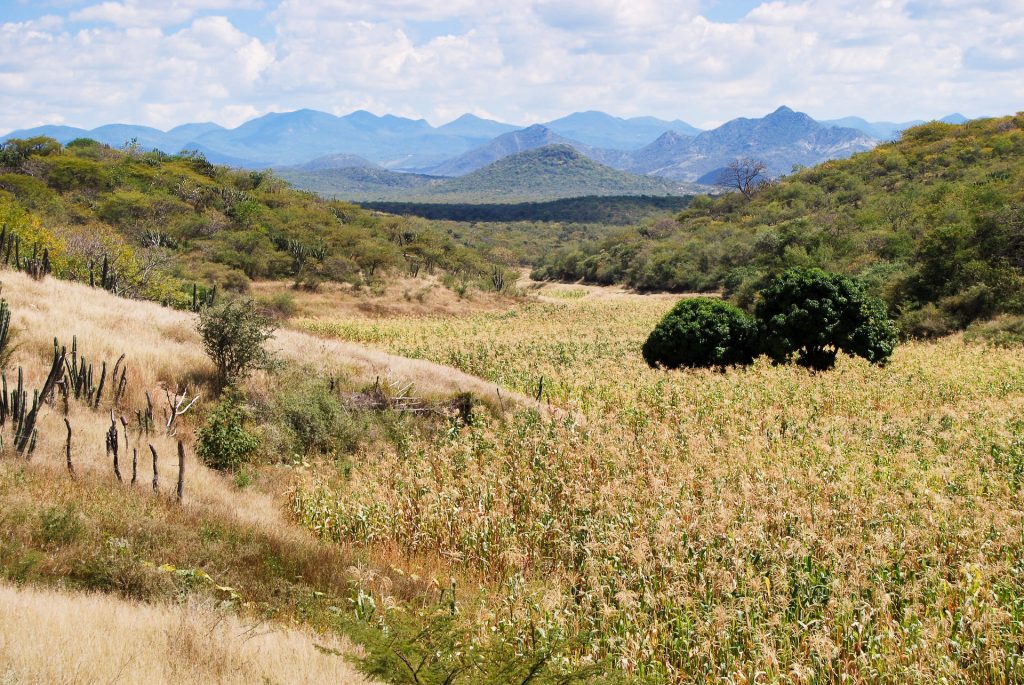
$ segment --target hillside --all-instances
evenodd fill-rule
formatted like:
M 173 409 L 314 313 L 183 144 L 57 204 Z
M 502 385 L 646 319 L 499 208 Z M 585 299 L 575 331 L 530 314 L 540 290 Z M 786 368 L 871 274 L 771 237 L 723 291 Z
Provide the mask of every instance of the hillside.
M 378 199 L 408 193 L 416 195 L 425 187 L 442 182 L 442 177 L 421 174 L 397 172 L 379 168 L 350 166 L 352 167 L 308 169 L 296 167 L 279 168 L 275 171 L 276 175 L 300 189 L 318 194 L 327 198 L 335 198 L 353 201 Z
M 363 168 L 370 169 L 381 169 L 381 167 L 363 157 L 355 155 L 340 153 L 321 156 L 311 160 L 303 164 L 292 167 L 279 167 L 280 170 L 289 169 L 293 169 L 301 171 L 315 171 L 331 169 Z
M 447 204 L 432 202 L 416 203 L 391 201 L 359 202 L 362 207 L 391 214 L 419 216 L 428 219 L 464 222 L 561 222 L 579 224 L 632 225 L 650 217 L 678 212 L 688 205 L 691 199 L 687 196 L 584 196 L 537 202 L 487 204 L 479 203 Z
M 326 281 L 359 285 L 423 267 L 484 276 L 492 271 L 485 257 L 455 243 L 449 236 L 425 224 L 371 214 L 351 204 L 327 201 L 311 194 L 293 190 L 271 172 L 237 171 L 214 166 L 200 155 L 171 156 L 135 150 L 115 150 L 90 140 L 75 140 L 64 148 L 51 139 L 9 140 L 0 151 L 0 221 L 7 250 L 3 261 L 22 264 L 32 256 L 41 259 L 44 248 L 55 276 L 87 283 L 91 278 L 111 291 L 191 307 L 195 286 L 201 299 L 215 288 L 244 291 L 253 279 L 286 279 L 309 288 Z M 351 172 L 371 176 L 387 173 L 367 167 L 350 170 L 326 170 L 325 174 Z M 9 254 L 15 238 L 19 239 L 20 254 Z
M 901 140 L 843 160 L 830 161 L 762 186 L 749 203 L 738 193 L 716 199 L 699 198 L 680 214 L 676 228 L 569 246 L 546 256 L 535 273 L 538 277 L 624 283 L 643 289 L 710 290 L 723 288 L 744 303 L 766 275 L 793 265 L 814 265 L 859 276 L 886 299 L 907 333 L 926 335 L 945 333 L 999 313 L 1024 313 L 1024 255 L 1019 234 L 1024 221 L 1024 114 L 1013 117 L 973 121 L 960 125 L 930 123 L 907 130 Z
M 623 195 L 627 194 L 678 195 L 694 191 L 680 184 L 658 179 L 625 173 L 600 164 L 586 157 L 570 146 L 558 144 L 541 147 L 505 157 L 483 168 L 463 176 L 450 179 L 423 189 L 422 195 L 436 200 L 453 202 L 465 198 L 516 200 L 550 199 L 588 195 Z
M 570 146 L 563 144 L 531 146 L 548 138 L 550 133 L 545 130 L 536 137 L 521 138 L 513 134 L 504 135 L 501 147 L 522 145 L 529 147 L 524 152 L 501 155 L 498 160 L 465 175 L 447 178 L 431 175 L 358 168 L 303 171 L 292 168 L 279 170 L 280 177 L 303 189 L 328 197 L 360 202 L 460 203 L 473 204 L 481 203 L 534 202 L 563 198 L 614 195 L 689 195 L 712 190 L 708 187 L 631 174 L 614 169 L 594 161 Z M 473 157 L 473 166 L 484 158 Z
M 505 133 L 484 145 L 429 169 L 430 174 L 441 176 L 463 176 L 509 156 L 549 145 L 564 145 L 584 150 L 584 145 L 559 135 L 547 127 L 540 125 L 534 125 L 524 129 Z

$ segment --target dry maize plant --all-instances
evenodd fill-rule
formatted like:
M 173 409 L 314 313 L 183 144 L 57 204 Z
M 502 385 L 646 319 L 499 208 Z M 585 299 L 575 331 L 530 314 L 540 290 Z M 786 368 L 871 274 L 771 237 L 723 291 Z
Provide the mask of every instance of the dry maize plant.
M 642 682 L 1024 682 L 1024 420 L 1024 350 L 968 345 L 958 338 L 902 346 L 885 369 L 845 357 L 833 372 L 819 374 L 760 361 L 746 370 L 673 372 L 651 370 L 640 360 L 639 345 L 672 301 L 638 296 L 590 296 L 462 318 L 309 320 L 307 329 L 449 364 L 534 397 L 543 376 L 542 407 L 482 419 L 437 441 L 419 441 L 382 454 L 365 454 L 344 483 L 305 488 L 294 495 L 295 515 L 326 539 L 401 550 L 412 565 L 433 555 L 481 594 L 464 613 L 482 632 L 516 644 L 523 651 L 559 644 L 562 658 L 577 663 L 606 660 Z

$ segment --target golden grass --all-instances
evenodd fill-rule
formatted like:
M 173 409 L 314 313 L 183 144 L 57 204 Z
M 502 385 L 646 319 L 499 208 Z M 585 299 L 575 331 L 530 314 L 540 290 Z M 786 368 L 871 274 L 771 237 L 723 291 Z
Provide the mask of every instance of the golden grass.
M 65 472 L 63 408 L 60 400 L 40 413 L 38 444 L 27 467 L 5 454 L 3 500 L 18 512 L 0 546 L 6 573 L 51 583 L 65 574 L 75 574 L 75 583 L 91 587 L 96 576 L 124 595 L 151 596 L 141 562 L 187 564 L 239 587 L 243 597 L 287 616 L 303 616 L 301 602 L 290 595 L 300 578 L 307 591 L 326 590 L 344 605 L 352 578 L 348 567 L 376 569 L 375 563 L 326 549 L 282 514 L 280 499 L 292 476 L 263 478 L 267 490 L 237 489 L 230 477 L 206 468 L 194 455 L 195 412 L 182 416 L 176 436 L 166 436 L 161 429 L 165 390 L 186 387 L 200 395 L 200 405 L 211 401 L 209 389 L 214 368 L 201 349 L 193 314 L 166 309 L 153 303 L 122 300 L 95 288 L 51 279 L 35 281 L 22 274 L 4 271 L 2 294 L 12 307 L 16 347 L 7 375 L 10 381 L 21 366 L 29 393 L 40 385 L 52 359 L 54 336 L 70 348 L 72 336 L 77 336 L 79 352 L 98 368 L 104 360 L 110 368 L 121 353 L 127 355 L 128 381 L 125 397 L 113 412 L 129 419 L 131 446 L 138 451 L 139 483 L 131 487 L 131 453 L 125 454 L 122 429 L 120 467 L 125 483 L 117 485 L 103 439 L 110 424 L 111 386 L 109 377 L 103 401 L 96 410 L 71 399 L 68 416 L 73 429 L 72 450 L 77 482 Z M 493 395 L 495 385 L 425 360 L 411 360 L 350 344 L 283 329 L 273 343 L 283 358 L 326 373 L 340 373 L 357 383 L 372 383 L 377 376 L 415 383 L 418 395 L 466 390 Z M 81 541 L 39 551 L 32 525 L 60 500 L 58 505 L 88 518 L 89 541 L 101 541 L 94 554 Z M 54 675 L 52 671 L 14 671 L 21 682 L 93 682 L 93 657 L 84 651 L 77 671 Z M 102 562 L 110 535 L 114 543 L 129 541 L 133 551 L 124 568 L 99 572 L 90 566 Z M 187 447 L 184 507 L 170 505 L 177 473 L 176 440 L 181 438 Z M 155 403 L 157 429 L 147 436 L 135 428 L 135 411 L 144 407 L 147 390 Z M 159 451 L 160 500 L 151 493 L 150 443 Z M 128 678 L 123 682 L 222 682 L 200 678 L 189 680 L 187 674 L 169 681 Z M 285 583 L 264 562 L 301 575 Z M 330 679 L 305 676 L 297 669 L 294 682 L 320 682 Z M 21 649 L 16 632 L 4 648 L 13 651 Z M 283 647 L 298 638 L 284 632 L 278 640 Z M 186 614 L 182 620 L 203 622 L 205 614 Z M 18 668 L 42 668 L 41 662 L 27 661 Z M 252 682 L 248 670 L 236 682 Z M 266 385 L 269 378 L 255 378 L 255 386 Z M 117 511 L 122 511 L 127 520 L 114 522 Z M 106 628 L 87 631 L 90 640 Z M 373 574 L 388 583 L 387 572 Z
M 336 683 L 340 685 L 369 685 L 370 681 L 357 673 L 343 655 L 355 653 L 353 646 L 334 637 L 262 623 L 249 623 L 209 605 L 140 604 L 103 595 L 20 588 L 0 583 L 0 682 L 15 685 L 90 685 L 94 683 L 249 685 L 255 683 Z
M 481 628 L 525 649 L 541 641 L 576 661 L 610 658 L 626 672 L 649 682 L 853 682 L 857 683 L 1024 682 L 1024 350 L 968 345 L 958 338 L 902 346 L 885 369 L 844 357 L 833 372 L 819 374 L 765 363 L 726 372 L 651 370 L 640 360 L 639 345 L 672 300 L 621 295 L 524 304 L 504 312 L 462 317 L 341 318 L 299 321 L 307 329 L 450 365 L 532 395 L 543 376 L 545 398 L 574 412 L 550 420 L 525 412 L 506 420 L 487 420 L 431 444 L 417 441 L 398 452 L 364 456 L 345 485 L 300 491 L 294 505 L 298 516 L 327 539 L 395 545 L 411 554 L 437 553 L 470 588 L 482 583 L 490 592 L 466 612 Z

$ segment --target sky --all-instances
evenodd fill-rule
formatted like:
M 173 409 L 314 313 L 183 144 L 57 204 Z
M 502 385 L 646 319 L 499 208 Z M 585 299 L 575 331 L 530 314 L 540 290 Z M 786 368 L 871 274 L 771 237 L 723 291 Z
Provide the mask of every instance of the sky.
M 825 120 L 854 114 L 875 122 L 933 118 L 959 111 L 971 117 L 1024 111 L 1024 0 L 773 0 L 521 0 L 517 2 L 442 0 L 0 0 L 0 132 L 44 124 L 64 124 L 89 128 L 108 123 L 143 124 L 165 129 L 187 122 L 212 121 L 231 127 L 267 112 L 312 108 L 340 115 L 360 109 L 445 123 L 465 112 L 516 124 L 546 121 L 576 111 L 596 109 L 620 116 L 658 116 L 708 128 L 738 116 L 762 116 L 783 104 Z

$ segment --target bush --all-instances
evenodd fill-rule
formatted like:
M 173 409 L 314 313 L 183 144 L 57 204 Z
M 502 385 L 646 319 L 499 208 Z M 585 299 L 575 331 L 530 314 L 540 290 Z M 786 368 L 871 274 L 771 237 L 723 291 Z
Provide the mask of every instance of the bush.
M 274 413 L 278 417 L 286 433 L 286 445 L 280 445 L 294 453 L 304 455 L 312 453 L 337 454 L 354 450 L 364 429 L 360 423 L 346 408 L 339 397 L 319 378 L 306 382 L 296 379 L 285 384 L 286 389 L 278 397 Z
M 1024 316 L 1005 315 L 985 322 L 975 322 L 965 331 L 964 338 L 969 342 L 980 342 L 1000 347 L 1017 347 L 1024 346 Z
M 197 327 L 202 339 L 204 348 L 216 365 L 221 386 L 240 380 L 257 368 L 267 368 L 272 361 L 272 357 L 265 347 L 265 343 L 273 336 L 275 326 L 272 320 L 260 311 L 252 299 L 225 300 L 201 310 Z
M 771 281 L 760 293 L 755 312 L 760 331 L 763 351 L 776 362 L 788 362 L 795 359 L 796 363 L 817 370 L 833 368 L 838 351 L 862 357 L 874 363 L 885 363 L 897 343 L 896 327 L 889 318 L 885 304 L 879 299 L 868 295 L 861 284 L 851 279 L 815 268 L 791 268 Z
M 260 440 L 245 429 L 246 414 L 240 398 L 235 392 L 229 392 L 223 396 L 204 426 L 198 430 L 197 454 L 210 467 L 222 470 L 235 470 L 249 461 L 259 448 Z
M 722 367 L 730 365 L 750 363 L 755 355 L 755 342 L 756 326 L 753 320 L 741 310 L 721 300 L 709 298 L 689 298 L 681 301 L 674 306 L 650 334 L 642 349 L 643 358 L 652 367 L 659 365 L 669 368 L 685 367 Z

